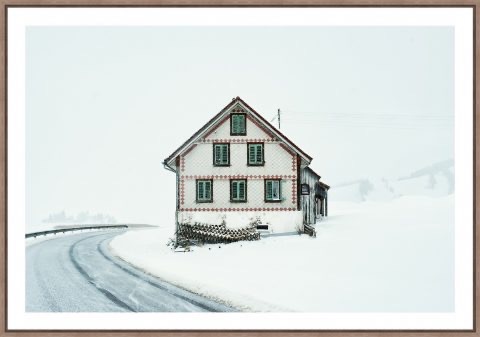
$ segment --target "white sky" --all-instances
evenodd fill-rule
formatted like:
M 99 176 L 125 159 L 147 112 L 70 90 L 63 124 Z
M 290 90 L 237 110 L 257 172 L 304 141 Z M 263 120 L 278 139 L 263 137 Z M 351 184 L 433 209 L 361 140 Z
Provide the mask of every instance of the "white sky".
M 365 177 L 397 177 L 438 161 L 453 158 L 454 138 L 453 122 L 454 110 L 454 30 L 447 27 L 145 27 L 31 27 L 27 29 L 26 92 L 26 165 L 27 225 L 37 224 L 49 214 L 63 210 L 74 213 L 85 210 L 112 214 L 118 221 L 160 224 L 173 221 L 175 206 L 175 175 L 163 169 L 162 161 L 234 97 L 238 95 L 269 121 L 274 117 L 278 108 L 282 111 L 281 131 L 313 157 L 312 167 L 330 185 Z

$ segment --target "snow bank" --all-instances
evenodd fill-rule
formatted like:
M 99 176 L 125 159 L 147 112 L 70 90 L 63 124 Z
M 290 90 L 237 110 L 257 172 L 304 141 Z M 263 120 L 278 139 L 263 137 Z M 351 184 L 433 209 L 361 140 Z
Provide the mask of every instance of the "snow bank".
M 114 239 L 110 245 L 113 252 L 130 263 L 167 281 L 197 293 L 247 311 L 304 312 L 445 312 L 454 310 L 454 196 L 435 198 L 417 196 L 396 198 L 390 202 L 330 203 L 330 217 L 317 224 L 317 239 L 296 235 L 264 238 L 259 241 L 197 247 L 191 253 L 174 253 L 166 245 L 167 239 L 173 235 L 173 228 L 166 227 L 158 229 L 130 231 Z

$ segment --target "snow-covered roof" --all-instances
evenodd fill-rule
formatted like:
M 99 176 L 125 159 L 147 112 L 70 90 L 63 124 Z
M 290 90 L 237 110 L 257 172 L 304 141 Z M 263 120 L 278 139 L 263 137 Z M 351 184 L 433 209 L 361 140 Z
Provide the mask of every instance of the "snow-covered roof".
M 296 145 L 252 108 L 239 97 L 237 96 L 217 114 L 204 125 L 168 157 L 164 161 L 163 163 L 171 167 L 177 156 L 182 154 L 190 149 L 195 143 L 199 139 L 209 133 L 218 126 L 225 116 L 229 114 L 231 108 L 238 104 L 242 106 L 256 122 L 260 123 L 264 128 L 270 132 L 283 143 L 294 152 L 298 154 L 306 163 L 308 165 L 311 161 L 313 159 Z

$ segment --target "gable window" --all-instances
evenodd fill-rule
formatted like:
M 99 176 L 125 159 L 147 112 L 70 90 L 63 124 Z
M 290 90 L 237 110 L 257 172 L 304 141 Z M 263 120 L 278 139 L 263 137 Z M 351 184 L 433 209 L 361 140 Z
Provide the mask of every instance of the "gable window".
M 213 165 L 216 166 L 229 166 L 230 164 L 230 157 L 229 144 L 227 143 L 214 143 L 213 146 Z
M 281 201 L 281 180 L 272 180 L 269 179 L 265 180 L 265 201 L 270 202 L 277 202 Z
M 233 202 L 246 202 L 247 198 L 246 199 L 247 191 L 247 183 L 245 179 L 241 179 L 243 180 L 231 180 L 230 183 L 230 200 Z
M 212 189 L 213 185 L 213 181 L 211 180 L 196 180 L 196 201 L 199 202 L 212 202 L 213 200 L 213 193 Z
M 248 165 L 251 166 L 263 166 L 264 164 L 264 144 L 262 143 L 248 143 Z
M 246 135 L 246 114 L 242 113 L 232 113 L 230 117 L 230 122 L 231 130 L 230 134 L 233 135 Z

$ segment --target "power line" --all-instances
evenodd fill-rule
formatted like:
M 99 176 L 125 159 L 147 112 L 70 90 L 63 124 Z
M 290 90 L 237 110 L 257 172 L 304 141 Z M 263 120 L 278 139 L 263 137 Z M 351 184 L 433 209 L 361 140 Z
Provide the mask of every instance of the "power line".
M 322 116 L 345 117 L 361 117 L 359 118 L 372 117 L 388 118 L 395 117 L 404 117 L 411 118 L 409 117 L 420 118 L 432 118 L 436 119 L 443 118 L 445 119 L 454 118 L 454 114 L 441 114 L 419 113 L 387 113 L 389 112 L 382 113 L 378 113 L 366 112 L 362 113 L 340 112 L 334 112 L 336 113 L 328 112 L 313 112 L 297 111 L 283 110 L 283 112 L 294 115 L 311 115 Z

